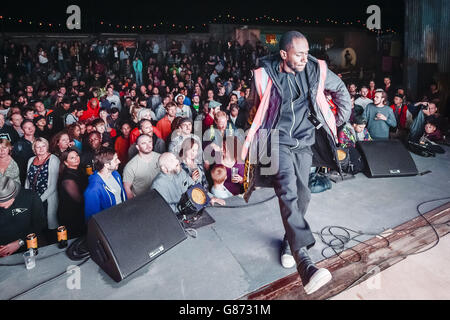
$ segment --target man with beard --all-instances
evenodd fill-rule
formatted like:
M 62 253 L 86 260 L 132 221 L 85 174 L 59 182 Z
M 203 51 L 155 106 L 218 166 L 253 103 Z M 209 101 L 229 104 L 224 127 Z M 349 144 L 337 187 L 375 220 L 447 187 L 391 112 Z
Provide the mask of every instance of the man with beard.
M 159 159 L 159 166 L 161 171 L 154 180 L 151 189 L 157 190 L 164 199 L 170 206 L 174 213 L 179 213 L 177 206 L 182 196 L 189 188 L 191 186 L 195 184 L 194 180 L 183 170 L 181 168 L 179 159 L 173 154 L 169 152 L 162 154 Z M 217 203 L 221 205 L 225 205 L 225 200 L 211 197 L 210 205 Z
M 152 137 L 143 133 L 138 138 L 136 142 L 136 147 L 139 153 L 129 161 L 125 167 L 123 175 L 124 187 L 128 198 L 130 199 L 148 190 L 154 179 L 160 171 L 158 161 L 160 154 L 153 151 L 153 146 Z
M 307 222 L 304 217 L 306 213 L 311 196 L 308 183 L 311 166 L 326 166 L 339 171 L 336 152 L 337 128 L 348 120 L 351 112 L 351 102 L 350 95 L 341 79 L 327 68 L 326 63 L 309 55 L 309 45 L 305 36 L 298 31 L 291 31 L 284 34 L 280 40 L 279 53 L 259 59 L 261 68 L 256 70 L 249 105 L 253 109 L 248 113 L 254 115 L 252 129 L 246 139 L 241 157 L 245 160 L 248 150 L 259 160 L 266 158 L 261 152 L 269 151 L 263 146 L 270 146 L 272 164 L 270 170 L 264 172 L 260 162 L 250 168 L 248 188 L 244 197 L 247 202 L 252 192 L 258 186 L 272 186 L 279 200 L 281 216 L 285 230 L 285 237 L 283 242 L 281 260 L 283 267 L 290 268 L 296 265 L 306 294 L 310 294 L 318 290 L 331 280 L 332 276 L 327 269 L 317 268 L 309 256 L 308 251 L 316 242 Z M 325 89 L 329 92 L 338 108 L 336 117 L 332 114 L 324 94 Z M 259 129 L 267 130 L 270 140 L 263 139 L 264 135 L 255 135 Z M 255 155 L 257 148 L 259 140 L 260 153 Z
M 127 200 L 126 195 L 120 175 L 117 171 L 120 161 L 114 150 L 106 148 L 101 148 L 94 158 L 94 174 L 89 177 L 89 183 L 87 188 L 84 193 L 85 205 L 85 220 L 88 221 L 91 216 L 106 209 L 121 203 Z

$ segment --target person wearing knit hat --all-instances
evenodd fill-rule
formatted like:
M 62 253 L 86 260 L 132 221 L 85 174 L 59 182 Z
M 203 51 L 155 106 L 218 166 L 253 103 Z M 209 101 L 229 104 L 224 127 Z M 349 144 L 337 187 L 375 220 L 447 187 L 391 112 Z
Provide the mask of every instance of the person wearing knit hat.
M 40 245 L 41 236 L 43 231 L 47 226 L 47 221 L 44 212 L 44 208 L 41 199 L 34 191 L 22 188 L 19 183 L 16 182 L 9 177 L 0 175 L 0 257 L 8 256 L 18 251 L 25 250 L 25 240 L 27 235 L 31 233 L 36 233 Z

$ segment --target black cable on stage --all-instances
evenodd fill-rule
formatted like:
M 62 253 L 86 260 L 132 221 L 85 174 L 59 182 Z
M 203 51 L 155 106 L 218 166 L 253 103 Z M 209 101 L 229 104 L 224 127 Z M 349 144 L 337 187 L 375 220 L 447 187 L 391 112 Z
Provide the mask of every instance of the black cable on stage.
M 90 256 L 90 254 L 89 250 L 87 246 L 87 240 L 86 236 L 82 236 L 74 241 L 71 245 L 67 248 L 66 253 L 69 259 L 74 260 L 72 261 L 77 261 L 81 260 Z
M 380 267 L 382 263 L 400 257 L 407 258 L 408 256 L 420 254 L 430 250 L 436 246 L 440 241 L 440 236 L 434 226 L 442 225 L 450 223 L 450 220 L 437 224 L 433 224 L 421 213 L 419 208 L 425 204 L 438 201 L 449 200 L 450 197 L 435 199 L 423 202 L 419 204 L 416 208 L 419 215 L 426 221 L 427 225 L 412 228 L 402 229 L 397 230 L 392 233 L 406 231 L 417 230 L 424 227 L 431 227 L 436 236 L 436 240 L 432 246 L 425 249 L 410 253 L 404 254 L 400 254 L 383 260 L 376 265 L 368 271 L 363 274 L 354 281 L 344 289 L 339 292 L 343 292 L 362 282 L 363 278 L 372 272 L 376 267 Z M 370 233 L 362 233 L 362 231 L 360 235 L 374 235 L 379 236 L 383 238 L 387 241 L 389 246 L 388 240 L 380 234 Z M 347 243 L 355 238 L 346 237 L 344 239 L 349 241 L 344 243 Z M 347 229 L 348 228 L 337 226 L 331 226 L 337 228 Z M 341 252 L 345 250 L 345 246 L 342 246 L 343 250 Z M 328 242 L 323 242 L 328 246 Z M 341 257 L 338 255 L 341 259 L 346 260 Z M 322 231 L 327 228 L 326 226 Z M 355 263 L 354 261 L 349 263 Z M 359 253 L 357 254 L 361 257 Z M 321 236 L 321 234 L 318 235 Z

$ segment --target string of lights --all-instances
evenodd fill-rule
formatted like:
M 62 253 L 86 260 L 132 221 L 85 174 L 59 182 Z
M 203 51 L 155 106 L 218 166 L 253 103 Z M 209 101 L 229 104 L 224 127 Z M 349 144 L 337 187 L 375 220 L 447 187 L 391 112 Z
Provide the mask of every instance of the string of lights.
M 141 24 L 124 24 L 116 23 L 102 19 L 97 20 L 95 27 L 97 31 L 114 31 L 137 32 L 145 32 L 163 30 L 163 31 L 192 32 L 202 32 L 207 31 L 209 25 L 216 24 L 234 24 L 275 25 L 292 25 L 313 26 L 328 27 L 332 26 L 337 27 L 348 27 L 365 28 L 367 31 L 379 34 L 397 34 L 397 31 L 391 28 L 367 30 L 365 22 L 359 19 L 353 21 L 349 20 L 341 21 L 331 18 L 322 19 L 318 18 L 304 18 L 298 16 L 294 18 L 284 19 L 267 15 L 249 18 L 247 17 L 240 17 L 227 13 L 229 14 L 219 15 L 201 23 L 195 24 L 181 24 L 168 21 L 163 21 Z M 66 29 L 65 23 L 52 21 L 33 20 L 22 17 L 15 17 L 0 15 L 0 22 L 3 27 L 10 25 L 27 25 L 41 29 L 51 29 L 55 30 Z M 88 22 L 89 27 L 93 26 L 92 22 Z

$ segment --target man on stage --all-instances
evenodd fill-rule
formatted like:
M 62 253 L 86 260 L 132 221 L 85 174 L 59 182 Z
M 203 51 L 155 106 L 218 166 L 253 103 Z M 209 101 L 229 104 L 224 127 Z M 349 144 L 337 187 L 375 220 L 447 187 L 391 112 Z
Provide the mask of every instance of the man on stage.
M 272 150 L 278 150 L 278 156 L 271 160 L 278 161 L 278 169 L 269 178 L 278 198 L 285 232 L 281 260 L 283 267 L 290 268 L 296 265 L 306 293 L 311 294 L 331 280 L 331 274 L 326 268 L 318 269 L 311 260 L 307 250 L 315 244 L 315 240 L 308 224 L 304 218 L 311 197 L 308 183 L 311 166 L 324 166 L 340 171 L 336 156 L 337 128 L 349 119 L 351 112 L 351 101 L 349 93 L 341 79 L 327 68 L 325 63 L 309 55 L 309 46 L 306 37 L 297 31 L 291 31 L 284 34 L 280 40 L 279 53 L 260 59 L 260 69 L 255 70 L 252 92 L 249 103 L 252 127 L 244 145 L 243 158 L 247 155 L 246 147 L 253 154 L 257 143 L 259 148 L 256 166 L 251 166 L 245 199 L 248 200 L 255 187 L 264 185 L 263 181 L 267 181 L 261 165 L 261 148 L 270 144 Z M 331 93 L 334 102 L 338 107 L 336 118 L 332 113 L 323 94 L 324 89 Z M 261 128 L 270 132 L 269 139 L 261 138 Z M 278 132 L 278 140 L 273 132 Z

